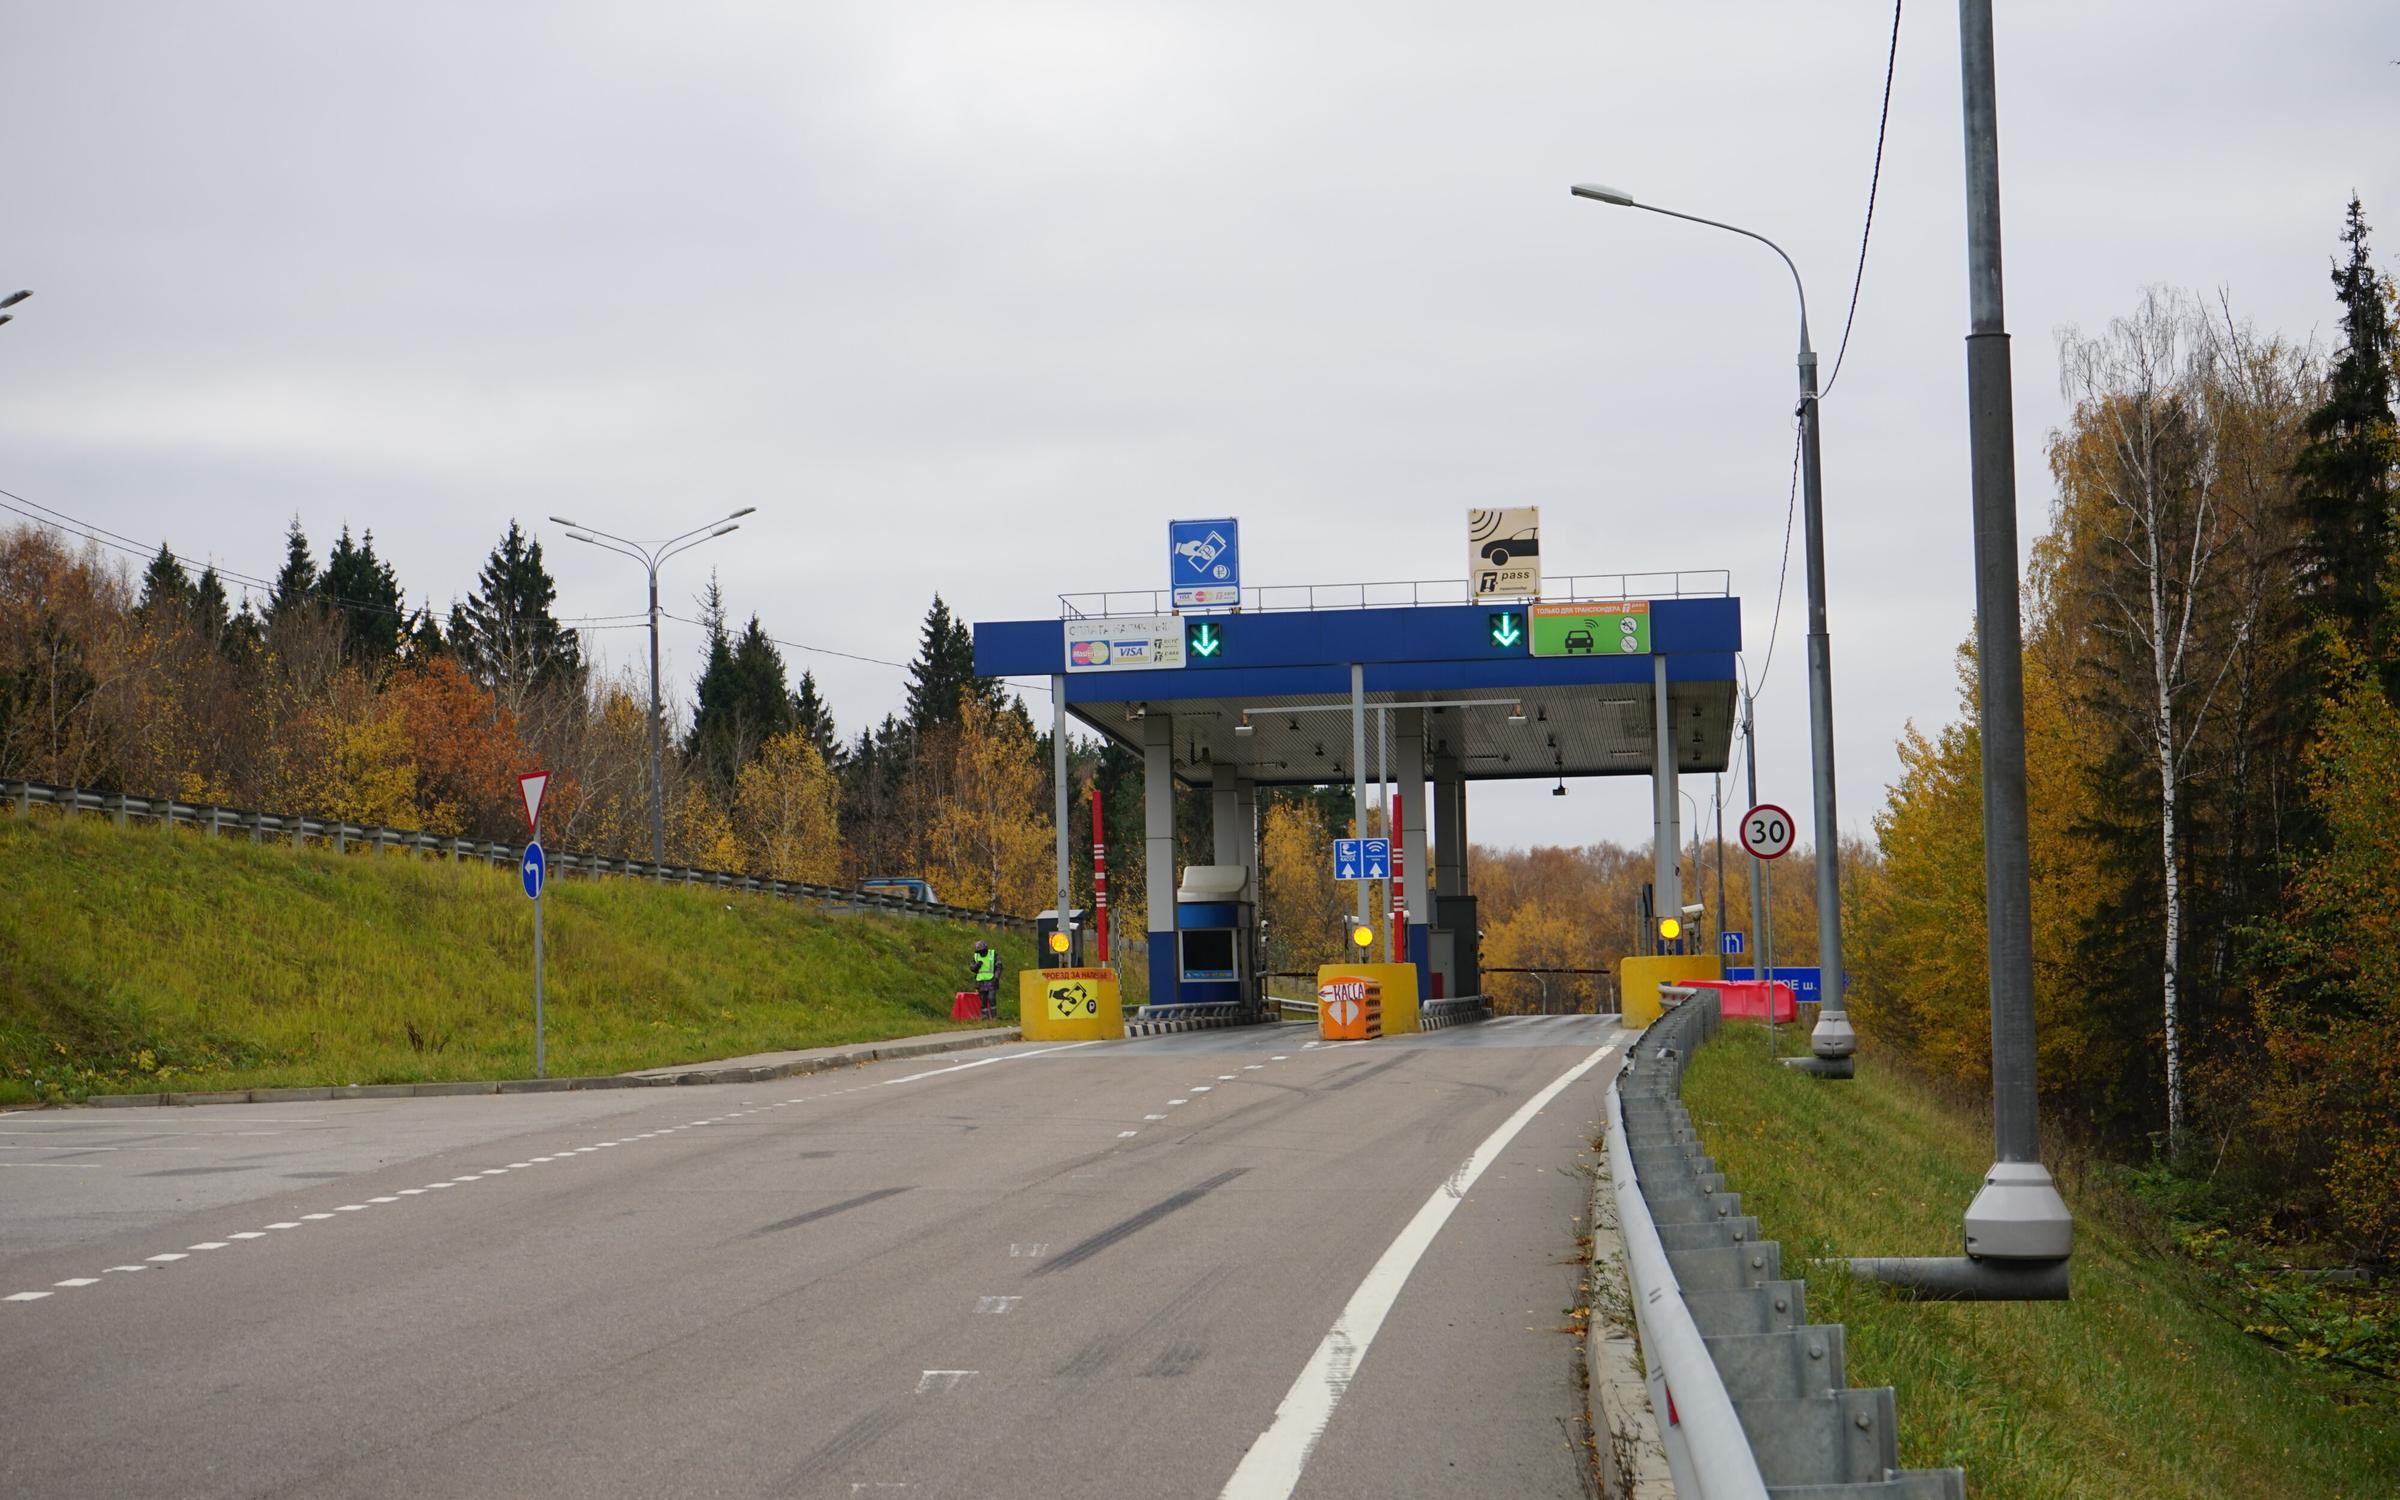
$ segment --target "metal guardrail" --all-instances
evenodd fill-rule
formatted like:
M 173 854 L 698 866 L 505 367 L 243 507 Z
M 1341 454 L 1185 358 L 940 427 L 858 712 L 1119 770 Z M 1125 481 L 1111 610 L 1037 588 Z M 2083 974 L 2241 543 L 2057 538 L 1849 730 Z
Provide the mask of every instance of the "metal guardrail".
M 1678 1096 L 1684 1061 L 1721 1023 L 1717 992 L 1703 987 L 1667 1010 L 1637 1040 L 1609 1097 L 1609 1156 L 1642 1345 L 1677 1492 L 1688 1500 L 1745 1500 L 1790 1495 L 1817 1500 L 1966 1500 L 1963 1470 L 1899 1470 L 1893 1389 L 1850 1389 L 1846 1384 L 1842 1325 L 1807 1323 L 1804 1282 L 1781 1278 L 1780 1245 L 1766 1240 L 1708 1157 Z
M 66 812 L 108 815 L 121 827 L 134 817 L 200 829 L 214 836 L 246 834 L 253 843 L 272 838 L 300 847 L 312 841 L 347 854 L 354 846 L 375 852 L 398 851 L 515 866 L 522 846 L 381 826 L 245 810 L 19 780 L 0 779 L 0 799 L 22 816 L 39 804 Z M 560 850 L 547 853 L 550 872 L 562 876 L 646 878 L 658 883 L 693 884 L 779 896 L 837 910 L 867 910 L 902 915 L 945 918 L 1030 932 L 1033 920 L 993 912 L 915 901 L 883 893 Z
M 1474 596 L 1469 579 L 1447 579 L 1253 587 L 1243 589 L 1241 605 L 1178 610 L 1170 589 L 1083 592 L 1060 595 L 1061 617 L 1068 619 L 1220 612 L 1229 609 L 1250 612 L 1351 608 L 1415 607 L 1489 602 L 1491 596 Z M 1678 570 L 1644 573 L 1545 577 L 1538 598 L 1543 601 L 1568 602 L 1730 596 L 1729 570 Z

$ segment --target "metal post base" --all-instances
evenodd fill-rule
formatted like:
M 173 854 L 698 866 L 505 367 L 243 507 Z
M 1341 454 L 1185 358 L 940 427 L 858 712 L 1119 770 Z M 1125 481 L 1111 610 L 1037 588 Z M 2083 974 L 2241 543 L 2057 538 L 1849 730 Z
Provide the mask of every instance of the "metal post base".
M 2027 1261 L 2062 1259 L 2071 1253 L 2073 1233 L 2072 1216 L 2046 1169 L 2039 1162 L 1994 1162 L 1964 1218 L 1965 1248 L 1971 1256 Z
M 1780 1058 L 1782 1065 L 1817 1077 L 1831 1079 L 1852 1079 L 1855 1073 L 1854 1059 L 1847 1056 L 1832 1058 L 1817 1056 Z
M 1819 1059 L 1849 1058 L 1856 1050 L 1856 1035 L 1844 1011 L 1821 1015 L 1811 1033 L 1811 1049 Z
M 1853 1277 L 1885 1285 L 1913 1300 L 1946 1301 L 2064 1301 L 2070 1299 L 2069 1261 L 1976 1259 L 1975 1257 L 1853 1258 L 1846 1263 Z

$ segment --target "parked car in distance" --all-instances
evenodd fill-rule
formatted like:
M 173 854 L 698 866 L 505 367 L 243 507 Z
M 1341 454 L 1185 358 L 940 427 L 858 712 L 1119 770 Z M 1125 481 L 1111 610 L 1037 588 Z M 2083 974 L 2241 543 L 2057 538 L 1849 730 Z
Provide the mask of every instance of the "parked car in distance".
M 939 899 L 927 881 L 917 877 L 872 877 L 860 881 L 860 890 L 898 896 L 907 900 L 928 904 L 939 904 Z

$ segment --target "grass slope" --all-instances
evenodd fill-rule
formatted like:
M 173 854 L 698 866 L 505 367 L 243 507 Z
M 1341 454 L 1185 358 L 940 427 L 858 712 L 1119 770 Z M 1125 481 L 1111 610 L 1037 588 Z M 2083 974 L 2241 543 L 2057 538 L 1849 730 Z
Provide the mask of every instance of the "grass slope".
M 38 814 L 0 819 L 0 1103 L 111 1092 L 531 1077 L 532 911 L 513 869 L 411 856 L 337 853 Z M 977 936 L 995 936 L 1012 974 L 1033 956 L 1030 938 L 928 919 L 822 914 L 781 899 L 621 880 L 552 880 L 545 898 L 547 1065 L 553 1075 L 592 1075 L 787 1048 L 838 1044 L 944 1030 Z
M 1909 1466 L 1964 1465 L 1977 1500 L 2101 1497 L 2388 1497 L 2400 1491 L 2400 1422 L 2385 1392 L 2373 1400 L 2247 1335 L 2210 1308 L 2202 1279 L 2188 1261 L 2155 1245 L 2161 1233 L 2127 1197 L 2105 1186 L 2069 1194 L 2078 1219 L 2073 1301 L 2065 1304 L 1910 1304 L 1808 1262 L 1837 1254 L 1957 1255 L 1961 1217 L 1992 1157 L 1988 1129 L 1866 1059 L 1853 1083 L 1818 1082 L 1770 1063 L 1763 1027 L 1734 1023 L 1692 1059 L 1683 1093 L 1703 1139 L 1770 1236 L 1784 1242 L 1786 1275 L 1806 1275 L 1811 1319 L 1846 1323 L 1850 1383 L 1898 1388 L 1902 1461 Z

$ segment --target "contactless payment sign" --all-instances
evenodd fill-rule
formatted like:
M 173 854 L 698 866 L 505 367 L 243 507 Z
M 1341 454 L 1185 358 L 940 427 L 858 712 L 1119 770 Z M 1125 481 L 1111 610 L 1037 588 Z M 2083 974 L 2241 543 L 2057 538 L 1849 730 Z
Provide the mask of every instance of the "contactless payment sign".
M 1650 601 L 1596 601 L 1564 603 L 1536 603 L 1530 607 L 1531 653 L 1537 657 L 1649 654 L 1652 650 Z
M 1185 665 L 1185 622 L 1174 616 L 1069 619 L 1063 622 L 1066 664 L 1068 672 L 1180 669 Z

